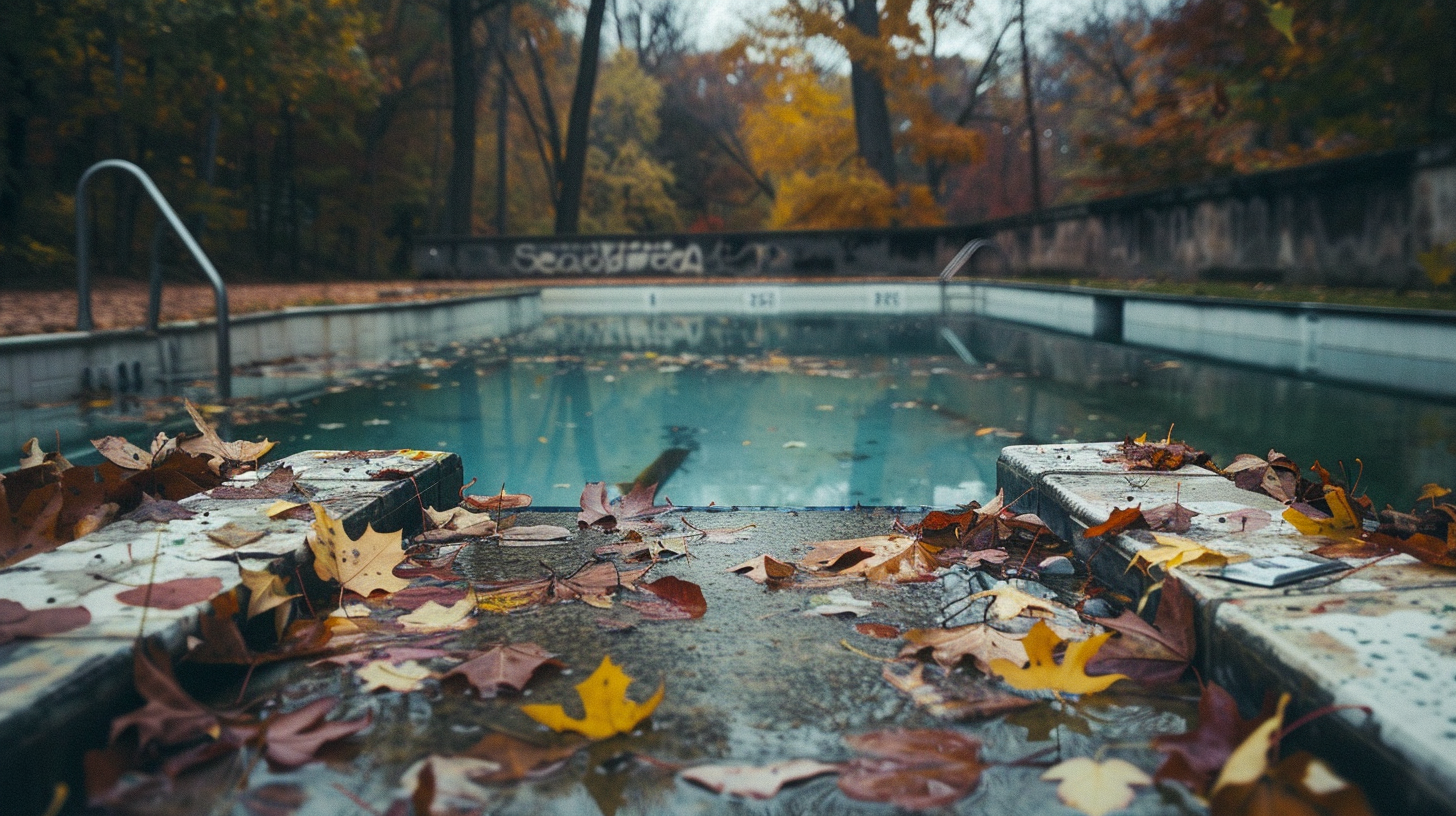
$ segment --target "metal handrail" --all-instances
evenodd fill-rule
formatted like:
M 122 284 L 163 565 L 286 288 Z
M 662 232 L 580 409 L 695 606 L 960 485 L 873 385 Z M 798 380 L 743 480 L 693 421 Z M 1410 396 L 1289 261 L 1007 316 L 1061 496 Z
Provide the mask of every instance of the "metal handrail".
M 943 282 L 949 282 L 971 259 L 974 254 L 978 251 L 989 248 L 1002 256 L 1003 261 L 1007 260 L 1007 256 L 998 244 L 988 239 L 978 238 L 966 243 L 940 273 L 939 278 Z
M 218 272 L 185 225 L 145 171 L 133 163 L 124 160 L 112 159 L 98 162 L 86 170 L 78 183 L 76 196 L 77 264 L 78 302 L 77 331 L 91 331 L 94 326 L 91 311 L 89 263 L 91 224 L 86 199 L 87 182 L 100 170 L 113 168 L 125 171 L 137 179 L 209 280 L 214 290 L 216 308 L 217 388 L 219 398 L 225 400 L 231 397 L 231 365 L 229 319 L 226 288 Z M 157 259 L 161 230 L 159 225 L 153 237 L 148 328 L 155 332 L 160 309 L 161 269 Z

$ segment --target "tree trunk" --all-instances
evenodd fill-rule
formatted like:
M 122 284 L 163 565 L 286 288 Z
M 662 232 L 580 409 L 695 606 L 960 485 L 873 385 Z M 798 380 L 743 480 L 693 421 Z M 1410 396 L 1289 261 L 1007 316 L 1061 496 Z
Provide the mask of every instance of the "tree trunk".
M 471 0 L 448 0 L 448 18 L 452 88 L 451 117 L 452 159 L 446 194 L 446 232 L 455 235 L 469 235 L 472 231 L 472 220 L 475 168 L 477 102 L 479 79 L 475 64 L 476 58 L 473 37 L 474 17 Z
M 890 121 L 883 78 L 857 61 L 851 61 L 851 89 L 858 151 L 868 166 L 881 176 L 890 187 L 896 186 L 897 179 Z M 855 0 L 854 5 L 847 10 L 848 21 L 866 36 L 879 38 L 877 0 Z
M 579 213 L 583 188 L 591 110 L 597 71 L 600 46 L 600 32 L 604 17 L 606 0 L 591 0 L 587 13 L 580 60 L 568 121 L 562 172 L 559 179 L 561 188 L 556 215 L 555 232 L 562 235 L 576 234 L 579 229 Z
M 506 235 L 508 226 L 507 219 L 508 198 L 507 193 L 509 89 L 506 72 L 503 67 L 498 73 L 497 102 L 496 164 L 497 166 L 495 227 L 498 235 Z M 503 62 L 506 58 L 506 46 L 510 43 L 512 4 L 507 0 L 503 12 L 498 41 Z
M 1033 212 L 1039 212 L 1043 209 L 1039 142 L 1040 136 L 1036 120 L 1030 62 L 1026 34 L 1025 0 L 1020 0 L 1019 25 L 1022 80 L 1025 112 L 1029 138 L 1029 146 L 1031 198 Z

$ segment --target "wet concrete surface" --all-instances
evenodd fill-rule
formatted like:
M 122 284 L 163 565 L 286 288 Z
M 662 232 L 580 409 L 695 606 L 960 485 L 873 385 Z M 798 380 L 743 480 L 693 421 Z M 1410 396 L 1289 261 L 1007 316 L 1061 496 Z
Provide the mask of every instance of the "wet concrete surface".
M 954 728 L 983 741 L 988 768 L 976 790 L 946 812 L 1000 814 L 1073 812 L 1059 805 L 1053 783 L 1038 779 L 1047 764 L 1103 750 L 1153 772 L 1160 757 L 1145 744 L 1154 734 L 1182 732 L 1197 692 L 1190 685 L 1150 695 L 1127 683 L 1075 702 L 1046 701 L 1016 713 L 978 722 L 950 723 L 931 716 L 882 679 L 883 658 L 893 658 L 904 641 L 859 635 L 853 624 L 870 621 L 902 629 L 939 625 L 946 600 L 941 581 L 896 585 L 857 583 L 837 588 L 875 606 L 855 619 L 802 614 L 826 589 L 769 588 L 726 570 L 760 553 L 795 561 L 816 541 L 884 534 L 893 522 L 887 512 L 687 512 L 687 520 L 702 528 L 750 527 L 733 543 L 691 542 L 688 557 L 656 564 L 646 581 L 670 575 L 701 585 L 708 611 L 698 620 L 648 621 L 619 602 L 609 609 L 568 602 L 510 614 L 482 613 L 477 626 L 449 639 L 444 649 L 474 649 L 500 642 L 534 642 L 559 656 L 566 668 L 542 670 L 523 692 L 485 701 L 460 688 L 431 681 L 419 691 L 360 693 L 360 684 L 347 670 L 294 663 L 255 675 L 247 696 L 277 696 L 286 708 L 327 693 L 345 698 L 337 718 L 372 712 L 375 720 L 339 761 L 274 775 L 260 762 L 246 775 L 241 761 L 228 761 L 186 781 L 194 788 L 145 804 L 137 813 L 247 813 L 252 793 L 269 784 L 295 785 L 307 801 L 300 813 L 358 813 L 352 795 L 381 812 L 408 791 L 399 785 L 406 768 L 427 755 L 460 753 L 492 729 L 547 745 L 563 740 L 519 711 L 521 703 L 560 702 L 573 714 L 579 710 L 574 686 L 607 655 L 635 679 L 628 696 L 644 700 L 662 682 L 667 694 L 656 712 L 635 730 L 580 751 L 563 769 L 539 780 L 476 789 L 479 807 L 492 814 L 889 813 L 892 807 L 849 800 L 828 776 L 791 786 L 762 803 L 710 792 L 655 764 L 629 758 L 644 755 L 666 764 L 768 763 L 800 757 L 839 762 L 852 756 L 842 737 L 890 727 Z M 590 560 L 593 549 L 619 537 L 581 530 L 568 542 L 543 547 L 505 548 L 490 543 L 470 544 L 457 561 L 457 569 L 478 582 L 569 573 Z M 1147 789 L 1129 813 L 1179 813 L 1180 806 Z M 575 526 L 574 513 L 524 513 L 519 523 Z M 216 688 L 216 703 L 236 695 L 236 683 Z M 1043 751 L 1034 765 L 1014 767 L 1008 764 Z M 371 605 L 389 617 L 382 598 Z

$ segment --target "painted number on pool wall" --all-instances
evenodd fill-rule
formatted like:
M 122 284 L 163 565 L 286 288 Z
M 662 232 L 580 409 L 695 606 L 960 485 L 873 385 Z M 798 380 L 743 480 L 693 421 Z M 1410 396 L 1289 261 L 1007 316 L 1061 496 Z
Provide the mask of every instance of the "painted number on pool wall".
M 777 313 L 779 309 L 779 293 L 777 288 L 750 290 L 744 293 L 744 303 L 747 311 L 757 313 Z
M 899 313 L 904 311 L 906 307 L 906 295 L 904 287 L 891 287 L 887 288 L 874 288 L 867 293 L 868 305 L 871 311 L 882 312 L 892 312 Z

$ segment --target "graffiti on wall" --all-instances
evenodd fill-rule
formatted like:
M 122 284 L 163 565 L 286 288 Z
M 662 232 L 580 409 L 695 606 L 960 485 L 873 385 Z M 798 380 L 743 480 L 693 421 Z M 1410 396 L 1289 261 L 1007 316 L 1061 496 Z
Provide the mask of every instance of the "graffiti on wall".
M 579 274 L 593 275 L 608 274 L 701 274 L 705 271 L 703 250 L 696 242 L 679 246 L 671 241 L 602 240 L 549 243 L 525 243 L 517 245 L 512 260 L 512 270 L 520 274 L 564 275 Z

